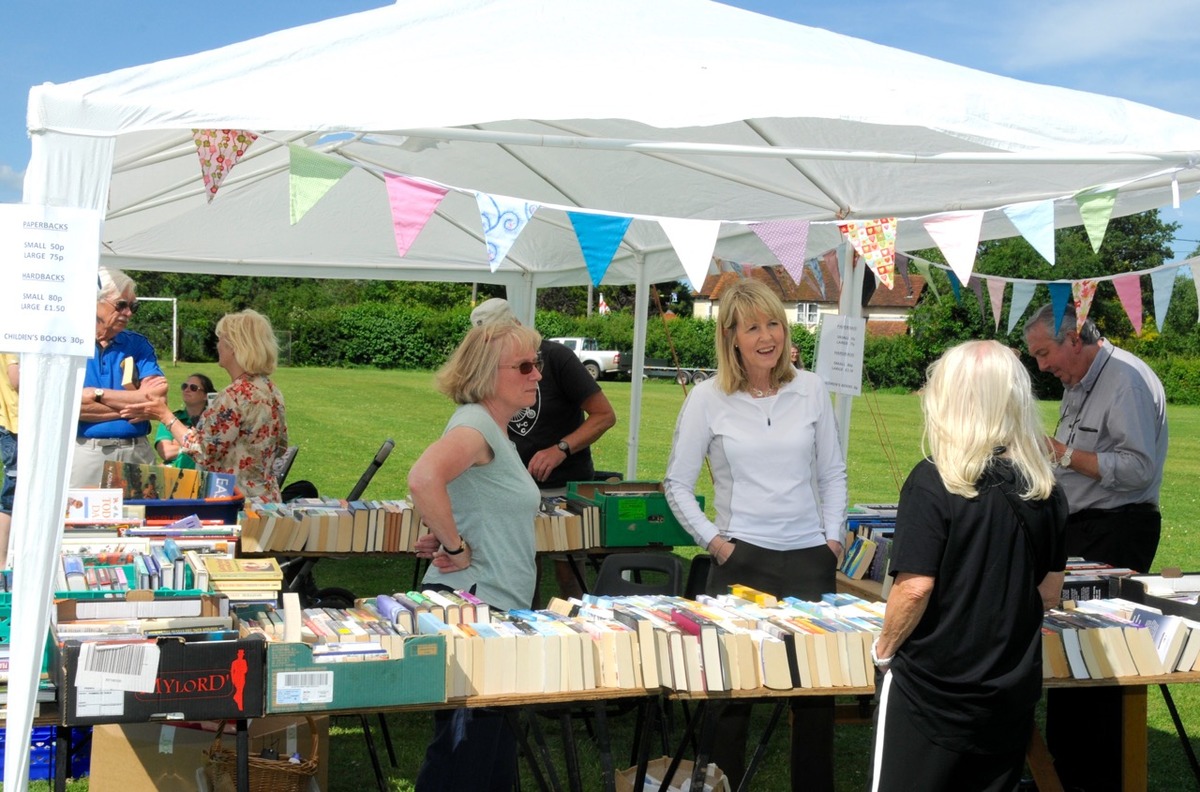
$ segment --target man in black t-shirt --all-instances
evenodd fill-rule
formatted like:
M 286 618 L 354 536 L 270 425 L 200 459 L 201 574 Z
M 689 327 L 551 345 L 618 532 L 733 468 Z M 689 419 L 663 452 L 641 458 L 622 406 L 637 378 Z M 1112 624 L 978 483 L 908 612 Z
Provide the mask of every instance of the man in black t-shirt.
M 599 386 L 570 349 L 557 342 L 542 340 L 539 352 L 543 365 L 537 400 L 533 405 L 514 416 L 508 426 L 508 436 L 515 444 L 522 460 L 544 495 L 563 494 L 568 481 L 591 481 L 596 477 L 589 447 L 616 423 L 615 411 Z M 502 321 L 518 322 L 508 302 L 500 298 L 490 298 L 479 305 L 471 312 L 471 324 L 477 326 Z M 556 574 L 561 591 L 568 596 L 582 593 L 567 561 L 563 560 L 556 565 Z

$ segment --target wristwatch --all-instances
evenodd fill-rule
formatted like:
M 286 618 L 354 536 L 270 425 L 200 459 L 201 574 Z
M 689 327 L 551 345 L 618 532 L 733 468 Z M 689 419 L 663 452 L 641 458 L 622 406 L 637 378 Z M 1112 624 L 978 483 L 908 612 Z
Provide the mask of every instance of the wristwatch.
M 93 391 L 93 400 L 96 402 L 102 402 L 105 393 L 104 389 L 100 388 L 95 388 Z
M 1074 448 L 1067 446 L 1058 461 L 1058 465 L 1062 468 L 1069 468 L 1071 463 Z
M 560 440 L 556 445 L 557 448 L 562 451 L 565 455 L 570 456 L 572 452 L 569 444 L 564 440 Z
M 459 555 L 467 549 L 468 545 L 465 539 L 460 536 L 460 544 L 458 548 L 453 550 L 446 548 L 443 544 L 442 549 L 448 555 Z

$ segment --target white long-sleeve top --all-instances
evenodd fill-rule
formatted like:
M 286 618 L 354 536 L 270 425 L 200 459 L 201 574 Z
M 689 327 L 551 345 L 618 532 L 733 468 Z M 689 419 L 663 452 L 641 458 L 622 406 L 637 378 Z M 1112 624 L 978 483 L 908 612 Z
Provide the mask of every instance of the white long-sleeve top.
M 827 540 L 841 541 L 848 497 L 846 469 L 830 398 L 822 378 L 810 372 L 801 371 L 774 396 L 756 399 L 743 392 L 726 395 L 712 378 L 694 387 L 680 411 L 664 482 L 665 496 L 677 519 L 703 548 L 719 534 L 769 549 L 786 550 L 819 546 Z M 695 501 L 694 490 L 706 456 L 714 479 L 716 522 L 709 520 Z

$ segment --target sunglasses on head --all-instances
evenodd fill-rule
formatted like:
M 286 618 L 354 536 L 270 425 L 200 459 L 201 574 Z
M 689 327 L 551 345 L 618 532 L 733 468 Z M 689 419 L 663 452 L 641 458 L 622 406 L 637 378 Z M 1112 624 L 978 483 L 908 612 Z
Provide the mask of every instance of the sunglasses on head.
M 180 387 L 182 391 L 200 392 L 204 391 L 204 386 L 188 383 L 182 383 Z
M 110 302 L 118 313 L 128 310 L 131 315 L 137 314 L 140 309 L 140 304 L 138 300 L 129 301 L 121 299 L 123 300 L 111 301 Z
M 506 368 L 515 369 L 523 376 L 529 376 L 535 369 L 540 373 L 543 369 L 544 364 L 540 354 L 535 361 L 524 361 L 518 364 L 502 364 L 499 368 Z

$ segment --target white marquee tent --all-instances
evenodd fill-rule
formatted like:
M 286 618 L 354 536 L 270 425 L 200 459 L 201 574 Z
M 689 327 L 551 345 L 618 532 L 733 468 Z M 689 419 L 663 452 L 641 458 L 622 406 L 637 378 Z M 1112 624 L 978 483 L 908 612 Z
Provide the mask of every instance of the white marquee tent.
M 121 268 L 237 274 L 488 282 L 501 284 L 526 316 L 538 287 L 588 282 L 566 206 L 634 217 L 604 282 L 645 284 L 680 278 L 684 273 L 659 218 L 721 221 L 717 255 L 762 263 L 775 260 L 744 222 L 810 219 L 809 250 L 822 251 L 840 242 L 837 220 L 899 217 L 897 245 L 904 250 L 931 246 L 920 219 L 962 209 L 984 210 L 983 239 L 1014 235 L 1004 206 L 1053 199 L 1056 226 L 1081 224 L 1074 194 L 1089 189 L 1118 189 L 1117 216 L 1170 204 L 1174 179 L 1190 197 L 1199 181 L 1200 121 L 1117 99 L 1024 83 L 701 0 L 401 0 L 396 5 L 285 31 L 195 55 L 31 90 L 27 115 L 33 146 L 23 199 L 28 203 L 104 210 L 101 261 Z M 47 600 L 57 547 L 84 363 L 78 357 L 26 355 L 22 380 L 22 475 L 18 500 L 17 583 L 8 733 L 27 736 L 40 641 L 47 625 Z M 387 172 L 426 179 L 453 188 L 405 257 L 397 255 L 383 174 Z M 543 204 L 494 273 L 488 263 L 474 190 Z M 341 160 L 352 168 L 297 224 L 289 222 L 289 144 Z M 210 203 L 202 185 L 192 129 L 249 129 L 260 135 Z M 27 743 L 11 738 L 5 754 L 5 786 L 22 789 L 28 772 Z M 636 410 L 632 406 L 630 452 L 636 448 Z M 644 333 L 635 338 L 634 360 L 644 349 Z

